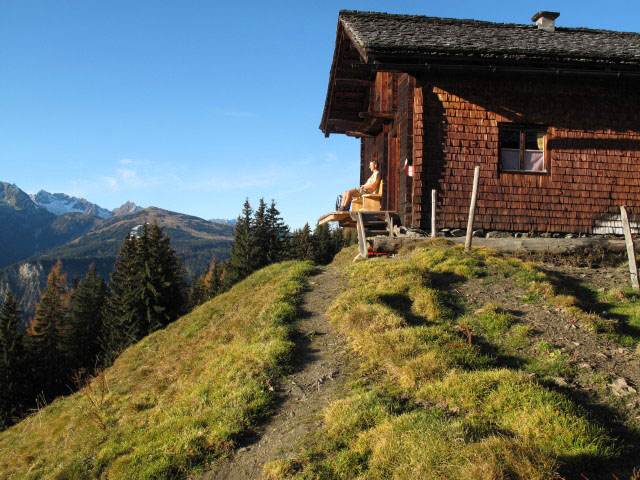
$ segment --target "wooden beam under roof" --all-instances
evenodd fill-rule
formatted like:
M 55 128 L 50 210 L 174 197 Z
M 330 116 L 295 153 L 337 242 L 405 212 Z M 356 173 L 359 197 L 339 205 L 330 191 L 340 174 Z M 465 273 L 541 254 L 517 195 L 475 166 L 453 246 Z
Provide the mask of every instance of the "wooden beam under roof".
M 359 138 L 375 138 L 374 135 L 366 133 L 355 131 L 347 131 L 344 133 L 348 136 Z
M 348 121 L 361 124 L 365 121 L 358 116 L 357 112 L 353 111 L 343 110 L 332 110 L 330 120 L 341 121 Z
M 375 82 L 372 80 L 367 79 L 347 78 L 335 78 L 335 83 L 347 84 L 351 83 L 352 84 L 356 84 L 368 86 L 372 86 Z
M 328 122 L 333 123 L 349 124 L 350 125 L 356 130 L 363 124 L 362 120 L 350 120 L 348 119 L 332 117 L 328 119 Z
M 361 100 L 366 98 L 367 93 L 364 89 L 359 91 L 335 91 L 334 94 L 336 100 Z
M 359 117 L 364 118 L 375 118 L 393 120 L 395 117 L 395 113 L 391 112 L 376 112 L 369 111 L 365 112 L 359 112 Z
M 361 79 L 366 80 L 373 81 L 370 72 L 365 71 L 353 69 L 349 67 L 338 67 L 336 70 L 336 77 L 338 78 Z
M 334 102 L 334 111 L 341 112 L 339 113 L 348 112 L 354 115 L 358 115 L 359 112 L 362 111 L 363 103 L 364 99 L 348 99 L 335 97 Z M 334 115 L 340 116 L 340 114 L 336 114 Z

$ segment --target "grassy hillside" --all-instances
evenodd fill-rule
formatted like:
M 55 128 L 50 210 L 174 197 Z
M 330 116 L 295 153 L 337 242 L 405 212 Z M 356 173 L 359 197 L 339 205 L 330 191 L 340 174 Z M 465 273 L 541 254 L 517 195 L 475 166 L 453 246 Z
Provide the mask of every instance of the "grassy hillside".
M 123 353 L 114 365 L 76 394 L 59 399 L 0 435 L 0 479 L 164 479 L 185 478 L 188 472 L 201 469 L 232 449 L 237 438 L 252 429 L 258 420 L 271 412 L 274 386 L 287 367 L 293 346 L 290 340 L 290 322 L 294 319 L 306 279 L 313 268 L 308 263 L 286 262 L 267 267 L 163 330 L 149 336 Z
M 560 375 L 571 378 L 570 357 L 544 341 L 531 345 L 534 331 L 514 314 L 492 301 L 474 306 L 481 293 L 499 282 L 504 291 L 524 304 L 539 303 L 591 335 L 610 335 L 617 329 L 614 321 L 578 309 L 576 298 L 561 293 L 558 286 L 535 265 L 485 249 L 474 249 L 470 254 L 445 242 L 436 241 L 405 249 L 395 260 L 375 259 L 351 265 L 352 249 L 343 251 L 333 263 L 343 267 L 351 285 L 333 304 L 329 314 L 338 330 L 345 335 L 360 360 L 360 371 L 347 392 L 324 412 L 324 425 L 297 459 L 273 461 L 263 469 L 267 479 L 370 479 L 487 479 L 551 479 L 573 472 L 575 478 L 590 465 L 609 467 L 625 456 L 620 444 L 603 424 L 555 383 Z M 475 293 L 467 285 L 479 287 Z

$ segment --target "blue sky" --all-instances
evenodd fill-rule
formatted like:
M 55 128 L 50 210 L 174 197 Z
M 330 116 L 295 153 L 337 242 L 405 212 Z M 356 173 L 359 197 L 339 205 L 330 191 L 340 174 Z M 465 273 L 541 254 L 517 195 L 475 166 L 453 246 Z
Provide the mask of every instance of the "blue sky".
M 326 140 L 318 128 L 323 108 L 335 38 L 338 12 L 341 8 L 524 23 L 538 10 L 561 11 L 558 26 L 578 26 L 640 32 L 640 2 L 627 1 L 542 1 L 538 3 L 506 1 L 407 1 L 241 2 L 137 0 L 0 0 L 0 180 L 14 183 L 31 194 L 41 189 L 80 196 L 111 210 L 129 199 L 143 206 L 154 206 L 207 218 L 236 218 L 246 196 L 255 205 L 260 197 L 275 199 L 286 221 L 295 229 L 333 208 L 336 194 L 358 183 L 359 140 L 334 134 Z

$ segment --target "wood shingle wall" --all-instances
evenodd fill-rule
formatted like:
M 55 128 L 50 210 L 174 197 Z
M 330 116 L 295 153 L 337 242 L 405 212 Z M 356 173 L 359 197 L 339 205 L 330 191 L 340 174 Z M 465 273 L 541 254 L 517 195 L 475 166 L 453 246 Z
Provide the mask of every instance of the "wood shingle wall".
M 481 176 L 476 223 L 479 228 L 507 231 L 593 232 L 612 215 L 617 215 L 619 205 L 626 204 L 635 215 L 640 211 L 640 95 L 635 89 L 616 81 L 585 84 L 565 79 L 485 78 L 450 78 L 429 77 L 415 91 L 413 106 L 413 152 L 415 165 L 413 222 L 426 229 L 430 212 L 430 189 L 437 188 L 439 197 L 438 227 L 464 227 L 469 204 L 474 165 L 481 165 Z M 541 125 L 547 128 L 547 173 L 506 173 L 499 170 L 498 131 L 500 122 Z

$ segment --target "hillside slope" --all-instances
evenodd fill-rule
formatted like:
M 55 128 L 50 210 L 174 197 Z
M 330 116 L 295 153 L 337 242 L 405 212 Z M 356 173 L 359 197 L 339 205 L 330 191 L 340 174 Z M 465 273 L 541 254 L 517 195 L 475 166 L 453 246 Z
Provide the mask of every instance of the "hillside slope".
M 603 479 L 638 479 L 635 469 L 640 469 L 640 401 L 635 387 L 639 384 L 640 295 L 618 287 L 629 279 L 616 268 L 606 270 L 609 286 L 596 288 L 568 275 L 556 276 L 549 268 L 478 247 L 469 252 L 438 239 L 405 249 L 394 259 L 378 258 L 350 266 L 355 250 L 346 248 L 334 263 L 343 264 L 349 285 L 329 310 L 332 322 L 358 356 L 360 371 L 353 377 L 349 389 L 323 412 L 321 429 L 304 441 L 302 451 L 264 465 L 264 478 L 271 480 L 349 479 L 354 480 L 413 479 L 497 480 Z M 602 300 L 593 304 L 584 303 L 601 289 Z M 605 272 L 595 272 L 601 283 Z M 593 314 L 595 304 L 603 314 Z
M 327 272 L 309 281 L 315 286 L 305 294 L 300 313 L 296 310 L 310 265 L 290 262 L 268 267 L 161 332 L 156 333 L 125 352 L 111 369 L 80 393 L 61 400 L 0 435 L 0 478 L 258 479 L 260 469 L 265 480 L 381 480 L 385 479 L 458 480 L 611 480 L 637 480 L 640 466 L 640 366 L 640 295 L 623 287 L 629 277 L 617 267 L 593 269 L 536 264 L 483 248 L 469 252 L 440 239 L 404 249 L 395 259 L 379 258 L 351 265 L 355 248 L 344 249 Z M 319 324 L 320 312 L 295 324 L 296 335 L 292 335 L 291 320 L 311 310 L 309 301 L 326 306 L 334 328 Z M 293 354 L 302 361 L 295 373 L 278 383 Z M 340 386 L 322 387 L 333 381 L 335 365 L 327 357 L 338 357 Z M 317 420 L 306 415 L 323 405 L 328 405 Z M 346 278 L 326 286 L 338 269 Z M 268 414 L 271 418 L 265 429 L 254 428 Z M 352 354 L 341 354 L 345 344 Z
M 149 336 L 125 351 L 110 368 L 74 395 L 60 399 L 0 434 L 0 479 L 168 479 L 185 478 L 187 473 L 199 470 L 229 452 L 240 435 L 252 429 L 273 407 L 274 386 L 289 363 L 293 345 L 290 339 L 290 324 L 295 317 L 306 279 L 313 269 L 309 263 L 287 262 L 267 267 L 164 329 Z

